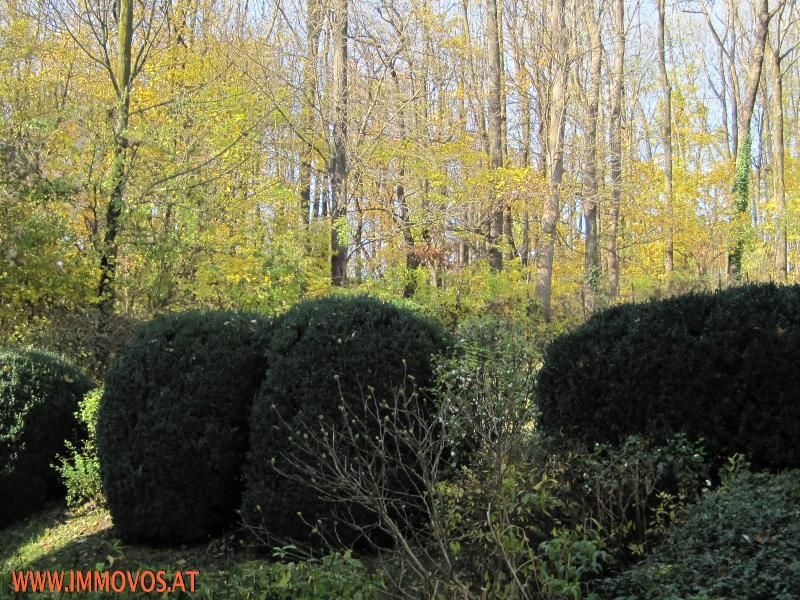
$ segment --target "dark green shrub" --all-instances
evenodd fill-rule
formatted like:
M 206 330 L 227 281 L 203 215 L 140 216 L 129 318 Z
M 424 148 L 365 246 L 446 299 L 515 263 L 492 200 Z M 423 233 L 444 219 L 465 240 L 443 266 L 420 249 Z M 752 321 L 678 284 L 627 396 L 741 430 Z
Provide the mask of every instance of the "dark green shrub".
M 800 597 L 800 520 L 798 510 L 800 503 L 800 471 L 791 471 L 780 475 L 743 473 L 732 480 L 721 489 L 705 495 L 685 511 L 682 523 L 671 530 L 666 540 L 647 559 L 604 584 L 607 597 L 635 600 L 721 599 L 725 598 L 790 600 Z
M 201 540 L 233 521 L 241 496 L 241 466 L 247 449 L 249 409 L 265 370 L 264 352 L 268 328 L 261 316 L 226 312 L 192 312 L 161 317 L 145 325 L 119 354 L 106 378 L 98 425 L 98 450 L 106 499 L 118 532 L 123 539 L 173 543 Z
M 375 516 L 358 504 L 341 503 L 337 506 L 325 501 L 322 482 L 301 483 L 305 476 L 296 463 L 306 461 L 315 464 L 326 459 L 321 452 L 313 457 L 313 438 L 320 430 L 345 426 L 341 415 L 349 415 L 369 432 L 377 435 L 379 423 L 394 402 L 399 387 L 406 398 L 413 387 L 422 391 L 430 384 L 432 376 L 431 357 L 447 348 L 448 337 L 439 325 L 394 305 L 363 296 L 351 297 L 331 297 L 302 303 L 275 321 L 268 354 L 269 369 L 254 406 L 251 423 L 251 446 L 246 468 L 247 487 L 243 501 L 243 515 L 246 523 L 263 527 L 271 537 L 309 540 L 313 529 L 307 525 L 323 521 L 316 530 L 331 532 L 338 515 L 342 517 L 335 535 L 345 544 L 354 538 L 346 523 L 368 526 Z M 303 456 L 295 454 L 291 434 L 312 436 Z M 347 445 L 359 443 L 345 434 L 337 451 L 344 460 L 354 448 Z M 384 459 L 385 471 L 403 470 Z M 365 402 L 378 413 L 366 414 Z M 394 486 L 400 485 L 395 477 Z
M 63 493 L 56 471 L 51 466 L 58 454 L 64 451 L 66 440 L 76 441 L 81 434 L 74 414 L 78 407 L 78 401 L 91 387 L 91 381 L 74 366 L 59 356 L 44 352 L 0 349 L 0 527 L 39 509 L 47 499 Z
M 710 294 L 692 294 L 644 304 L 623 305 L 599 313 L 572 332 L 558 338 L 549 346 L 538 378 L 537 398 L 541 413 L 541 424 L 547 431 L 561 431 L 589 442 L 618 442 L 631 433 L 662 439 L 671 432 L 683 432 L 695 439 L 702 437 L 709 457 L 727 456 L 737 452 L 745 454 L 755 465 L 777 468 L 800 465 L 800 402 L 797 395 L 800 381 L 800 286 L 751 285 Z

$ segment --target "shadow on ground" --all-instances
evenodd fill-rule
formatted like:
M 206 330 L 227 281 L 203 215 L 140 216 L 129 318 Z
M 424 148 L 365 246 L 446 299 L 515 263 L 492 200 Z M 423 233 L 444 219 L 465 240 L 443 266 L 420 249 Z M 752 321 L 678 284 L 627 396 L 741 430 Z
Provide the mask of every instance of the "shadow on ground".
M 228 570 L 253 556 L 234 535 L 223 536 L 198 545 L 174 547 L 154 547 L 124 544 L 115 536 L 110 515 L 103 508 L 85 507 L 77 511 L 69 511 L 63 507 L 53 506 L 26 520 L 0 531 L 0 600 L 7 598 L 106 598 L 158 597 L 157 595 L 107 593 L 75 594 L 13 594 L 12 589 L 12 571 L 43 571 L 58 572 L 79 571 L 122 572 L 165 571 L 171 577 L 177 571 L 198 571 L 198 588 L 223 576 Z M 169 598 L 197 597 L 179 592 L 170 594 Z

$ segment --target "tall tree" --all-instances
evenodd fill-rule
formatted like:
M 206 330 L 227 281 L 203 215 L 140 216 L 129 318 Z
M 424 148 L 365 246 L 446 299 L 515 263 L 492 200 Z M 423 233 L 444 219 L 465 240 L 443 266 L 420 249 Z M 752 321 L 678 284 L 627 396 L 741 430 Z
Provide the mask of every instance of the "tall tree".
M 500 30 L 501 22 L 499 18 L 497 0 L 487 0 L 487 30 L 489 62 L 489 96 L 488 101 L 489 123 L 489 146 L 490 168 L 494 171 L 503 167 L 503 106 L 501 81 L 502 77 L 502 59 L 500 43 Z M 502 240 L 504 223 L 504 208 L 493 189 L 491 196 L 489 235 L 489 263 L 492 268 L 498 270 L 502 269 L 503 263 L 503 256 L 498 244 Z
M 783 79 L 781 71 L 782 58 L 779 48 L 770 47 L 769 56 L 769 76 L 772 89 L 771 105 L 772 115 L 773 193 L 776 209 L 776 274 L 779 280 L 785 281 L 787 277 L 787 239 L 786 222 L 785 168 L 784 161 L 785 148 L 784 137 L 783 89 Z
M 526 21 L 520 9 L 525 3 L 517 1 L 513 6 L 514 10 L 506 12 L 511 38 L 511 47 L 515 67 L 516 91 L 520 104 L 521 137 L 519 150 L 520 154 L 520 167 L 531 167 L 532 103 L 530 88 L 531 84 L 530 69 L 528 62 L 529 47 L 526 38 Z M 521 241 L 518 253 L 523 266 L 527 266 L 530 258 L 531 250 L 530 227 L 531 223 L 530 204 L 530 194 L 525 194 L 522 214 L 521 233 Z M 511 224 L 507 218 L 505 226 L 509 244 L 513 246 L 511 237 Z M 511 213 L 509 209 L 507 216 Z
M 310 220 L 311 208 L 311 187 L 315 156 L 317 152 L 315 145 L 315 113 L 317 109 L 317 73 L 318 49 L 322 26 L 322 5 L 321 0 L 307 0 L 307 6 L 306 25 L 307 47 L 303 71 L 303 92 L 301 101 L 303 109 L 303 124 L 302 155 L 300 163 L 300 209 L 302 222 L 308 224 Z
M 564 161 L 563 152 L 566 115 L 568 70 L 569 65 L 568 48 L 568 40 L 565 21 L 565 0 L 552 0 L 549 9 L 550 34 L 552 39 L 550 60 L 552 67 L 552 88 L 548 113 L 546 162 L 549 179 L 549 190 L 542 213 L 541 236 L 537 253 L 537 269 L 536 294 L 542 306 L 545 320 L 551 320 L 552 283 L 555 243 L 560 207 L 561 189 L 564 171 Z
M 343 286 L 346 277 L 347 247 L 341 240 L 341 231 L 347 216 L 347 144 L 348 120 L 348 0 L 332 0 L 333 10 L 333 99 L 334 103 L 333 152 L 330 162 L 331 195 L 330 200 L 331 236 L 331 279 L 334 286 Z
M 673 203 L 673 174 L 672 141 L 672 89 L 666 65 L 665 32 L 665 8 L 666 0 L 657 0 L 658 24 L 658 47 L 660 82 L 663 106 L 661 118 L 661 134 L 664 151 L 663 167 L 664 179 L 665 233 L 665 255 L 664 260 L 665 270 L 668 280 L 671 276 L 674 268 L 674 226 Z
M 128 148 L 127 132 L 129 120 L 132 76 L 133 0 L 120 0 L 118 20 L 118 47 L 116 76 L 112 75 L 112 80 L 117 98 L 113 123 L 112 158 L 110 177 L 110 191 L 107 205 L 105 230 L 100 253 L 100 277 L 98 292 L 102 312 L 108 316 L 113 310 L 115 295 L 115 283 L 118 253 L 118 237 L 123 209 L 127 170 L 126 159 Z
M 624 23 L 624 0 L 614 0 L 613 16 L 615 36 L 614 51 L 614 69 L 612 87 L 612 104 L 610 118 L 610 164 L 611 186 L 611 211 L 608 230 L 608 292 L 610 298 L 615 299 L 619 293 L 620 271 L 620 263 L 618 243 L 619 231 L 620 207 L 622 191 L 622 107 L 624 88 L 625 32 Z
M 788 23 L 784 23 L 784 11 L 787 5 L 783 4 L 779 7 L 775 22 L 773 39 L 768 41 L 768 50 L 769 80 L 772 90 L 771 101 L 772 123 L 772 145 L 773 197 L 776 207 L 776 275 L 779 280 L 786 281 L 788 273 L 787 252 L 786 203 L 785 176 L 785 145 L 784 132 L 783 83 L 784 77 L 783 60 L 794 51 L 796 44 L 784 47 L 789 28 L 794 24 L 793 15 L 796 4 L 792 1 Z
M 737 221 L 729 254 L 728 267 L 729 281 L 734 282 L 742 281 L 742 259 L 746 236 L 746 228 L 749 200 L 749 183 L 751 168 L 751 122 L 756 102 L 764 60 L 766 43 L 770 22 L 778 8 L 770 11 L 768 0 L 756 0 L 754 5 L 756 26 L 755 37 L 746 71 L 746 90 L 739 109 L 737 135 L 736 133 L 737 148 L 733 190 L 735 203 L 735 215 Z
M 131 98 L 134 82 L 143 69 L 167 21 L 168 8 L 161 0 L 151 0 L 138 4 L 130 0 L 118 0 L 106 3 L 61 3 L 51 0 L 50 5 L 62 31 L 67 34 L 90 62 L 99 67 L 107 75 L 113 94 L 114 106 L 109 110 L 111 135 L 109 143 L 111 159 L 102 189 L 105 205 L 103 222 L 94 214 L 92 229 L 94 233 L 93 239 L 99 258 L 98 304 L 106 323 L 113 312 L 117 293 L 117 273 L 123 216 L 128 205 L 126 190 L 131 177 L 132 155 L 129 134 L 131 111 Z M 141 7 L 141 15 L 134 19 L 135 6 Z M 134 30 L 138 31 L 138 41 L 134 49 Z M 100 206 L 95 206 L 95 212 L 104 212 Z
M 585 120 L 586 140 L 583 178 L 584 190 L 586 241 L 584 268 L 584 276 L 586 287 L 586 308 L 589 313 L 595 310 L 600 290 L 601 262 L 599 237 L 598 202 L 599 197 L 597 167 L 598 145 L 597 139 L 603 50 L 600 23 L 602 12 L 602 2 L 597 9 L 593 1 L 587 11 L 586 24 L 588 32 L 590 65 L 589 69 L 588 90 L 586 97 Z

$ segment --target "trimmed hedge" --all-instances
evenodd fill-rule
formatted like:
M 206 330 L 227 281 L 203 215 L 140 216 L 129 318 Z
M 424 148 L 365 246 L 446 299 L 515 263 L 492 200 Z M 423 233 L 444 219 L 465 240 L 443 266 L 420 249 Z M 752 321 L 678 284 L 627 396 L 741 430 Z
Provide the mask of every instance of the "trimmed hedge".
M 190 312 L 161 317 L 145 324 L 121 352 L 107 375 L 99 413 L 97 450 L 100 458 L 104 492 L 118 533 L 124 540 L 174 543 L 197 541 L 216 533 L 234 520 L 241 496 L 241 468 L 247 448 L 249 411 L 265 369 L 264 351 L 269 326 L 261 316 L 228 312 Z
M 672 432 L 685 432 L 695 439 L 702 437 L 710 458 L 742 453 L 756 466 L 778 468 L 800 465 L 800 286 L 750 285 L 710 294 L 692 294 L 644 304 L 621 305 L 597 314 L 580 327 L 554 341 L 547 349 L 536 387 L 543 429 L 562 432 L 590 442 L 618 442 L 632 433 L 662 438 Z
M 361 506 L 333 504 L 324 500 L 320 493 L 292 478 L 302 476 L 290 463 L 293 449 L 289 431 L 303 432 L 318 422 L 328 427 L 339 427 L 343 416 L 338 407 L 344 402 L 353 414 L 362 415 L 364 397 L 390 401 L 398 389 L 425 389 L 433 379 L 431 356 L 446 350 L 450 343 L 448 335 L 438 324 L 394 305 L 365 296 L 329 297 L 302 303 L 275 320 L 268 353 L 269 368 L 253 408 L 250 449 L 245 469 L 246 483 L 242 513 L 246 523 L 264 528 L 274 537 L 319 543 L 306 523 L 320 523 L 318 529 L 329 533 L 335 526 L 340 540 L 347 544 L 356 543 L 357 534 L 345 526 L 352 521 L 369 528 L 374 523 L 374 516 Z M 317 456 L 302 456 L 301 460 L 317 460 Z M 340 450 L 349 456 L 346 442 Z M 278 471 L 294 476 L 284 478 Z
M 56 470 L 51 466 L 65 449 L 67 440 L 75 442 L 80 438 L 81 432 L 75 415 L 80 398 L 92 387 L 92 382 L 76 367 L 61 357 L 47 352 L 0 349 L 0 528 L 39 509 L 49 499 L 64 494 Z

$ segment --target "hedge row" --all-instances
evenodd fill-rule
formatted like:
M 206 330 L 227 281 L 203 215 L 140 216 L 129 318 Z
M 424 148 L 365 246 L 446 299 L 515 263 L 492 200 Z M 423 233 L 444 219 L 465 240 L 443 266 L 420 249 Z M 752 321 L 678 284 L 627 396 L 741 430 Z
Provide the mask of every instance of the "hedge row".
M 597 314 L 575 330 L 555 340 L 548 349 L 538 379 L 537 394 L 543 428 L 562 432 L 589 442 L 618 442 L 633 433 L 661 439 L 674 432 L 683 432 L 694 438 L 703 438 L 708 455 L 722 457 L 736 453 L 744 453 L 754 466 L 774 468 L 800 466 L 800 356 L 800 286 L 750 285 L 709 294 L 692 294 L 649 303 L 621 305 Z
M 324 520 L 338 508 L 295 480 L 303 474 L 288 479 L 277 473 L 292 468 L 281 459 L 287 448 L 288 426 L 297 427 L 309 416 L 334 419 L 342 402 L 361 402 L 360 390 L 373 389 L 377 398 L 384 398 L 413 379 L 423 389 L 431 380 L 430 356 L 446 348 L 448 339 L 438 325 L 393 305 L 365 297 L 332 297 L 302 303 L 270 324 L 258 316 L 223 312 L 189 313 L 159 318 L 144 326 L 120 354 L 106 378 L 98 425 L 98 447 L 107 501 L 118 532 L 124 540 L 175 543 L 197 541 L 215 534 L 234 519 L 241 503 L 246 520 L 274 535 L 305 541 L 312 533 L 297 513 Z
M 319 420 L 326 432 L 346 414 L 359 415 L 365 398 L 373 399 L 380 420 L 384 404 L 399 390 L 425 389 L 432 383 L 431 355 L 446 351 L 451 341 L 439 325 L 391 304 L 364 297 L 331 297 L 302 303 L 271 323 L 256 315 L 221 312 L 195 312 L 158 318 L 142 328 L 108 373 L 98 426 L 98 444 L 105 492 L 118 531 L 124 539 L 175 543 L 205 539 L 234 520 L 239 507 L 245 521 L 279 537 L 306 540 L 335 526 L 341 510 L 359 525 L 369 527 L 370 513 L 361 506 L 328 503 L 289 457 L 294 433 Z M 618 442 L 636 433 L 658 440 L 680 432 L 703 439 L 708 455 L 721 457 L 740 451 L 756 466 L 779 468 L 800 465 L 800 407 L 795 390 L 800 382 L 800 286 L 756 285 L 709 294 L 693 294 L 645 304 L 622 305 L 600 313 L 549 346 L 535 387 L 542 429 L 594 442 Z M 35 428 L 36 435 L 19 447 L 49 446 L 37 456 L 57 451 L 70 436 L 71 414 L 88 384 L 70 370 L 75 389 L 51 383 L 47 395 L 33 390 L 0 405 L 0 485 L 22 462 L 12 443 L 32 428 L 14 427 L 19 414 L 39 414 L 55 423 Z M 39 367 L 14 355 L 3 375 L 21 389 Z M 306 445 L 306 459 L 326 460 L 312 445 Z M 388 480 L 401 492 L 405 484 L 398 470 Z M 63 365 L 51 368 L 50 381 L 63 381 Z M 42 399 L 54 393 L 53 410 L 41 411 Z

